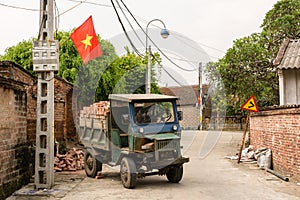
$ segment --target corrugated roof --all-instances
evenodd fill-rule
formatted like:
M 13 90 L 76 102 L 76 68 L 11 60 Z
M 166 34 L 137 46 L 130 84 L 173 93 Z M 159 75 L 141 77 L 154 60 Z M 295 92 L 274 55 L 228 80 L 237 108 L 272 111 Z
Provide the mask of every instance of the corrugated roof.
M 300 39 L 296 39 L 290 40 L 292 39 L 286 39 L 283 43 L 278 53 L 277 57 L 274 62 L 275 65 L 278 65 L 278 68 L 281 69 L 300 69 Z

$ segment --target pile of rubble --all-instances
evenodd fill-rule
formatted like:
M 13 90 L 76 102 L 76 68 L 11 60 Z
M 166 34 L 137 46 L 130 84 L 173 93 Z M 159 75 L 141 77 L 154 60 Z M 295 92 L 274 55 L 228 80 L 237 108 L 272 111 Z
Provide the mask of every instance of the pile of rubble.
M 270 168 L 271 166 L 271 150 L 267 148 L 260 148 L 255 151 L 254 152 L 254 147 L 251 145 L 242 150 L 240 161 L 242 162 L 249 163 L 257 163 L 257 165 L 261 168 Z M 224 157 L 233 160 L 238 160 L 238 155 L 234 155 L 236 156 L 226 156 Z
M 65 171 L 73 171 L 80 170 L 84 169 L 84 154 L 82 150 L 81 149 L 71 148 L 67 153 L 63 155 L 61 154 L 57 154 L 54 159 L 54 169 L 56 172 Z

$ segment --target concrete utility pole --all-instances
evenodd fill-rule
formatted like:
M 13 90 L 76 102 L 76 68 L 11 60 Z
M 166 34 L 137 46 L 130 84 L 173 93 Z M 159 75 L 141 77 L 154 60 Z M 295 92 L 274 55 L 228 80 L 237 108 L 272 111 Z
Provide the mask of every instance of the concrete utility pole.
M 54 39 L 54 0 L 40 0 L 40 28 L 38 41 L 33 41 L 33 70 L 37 72 L 38 76 L 37 91 L 37 114 L 36 137 L 35 171 L 35 189 L 50 189 L 54 184 L 54 71 L 58 71 L 59 67 L 58 41 Z
M 147 66 L 146 81 L 146 94 L 150 94 L 151 92 L 151 54 L 152 54 L 151 50 L 151 46 L 149 44 L 148 51 L 148 61 Z
M 199 106 L 198 104 L 199 110 L 199 130 L 202 130 L 202 104 L 203 106 L 202 99 L 202 63 L 199 63 L 199 98 L 198 96 L 199 100 Z

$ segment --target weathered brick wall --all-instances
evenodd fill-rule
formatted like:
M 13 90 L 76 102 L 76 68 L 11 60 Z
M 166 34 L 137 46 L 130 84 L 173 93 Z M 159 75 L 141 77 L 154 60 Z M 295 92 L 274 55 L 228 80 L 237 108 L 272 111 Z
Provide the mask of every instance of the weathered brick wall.
M 30 178 L 34 173 L 34 161 L 35 155 L 32 146 L 35 142 L 36 138 L 36 122 L 37 88 L 33 77 L 25 70 L 20 66 L 10 61 L 0 61 L 0 147 L 0 199 L 4 199 L 21 186 L 29 182 Z M 56 77 L 54 82 L 55 86 L 55 136 L 59 139 L 63 138 L 68 135 L 69 137 L 76 138 L 76 129 L 73 121 L 72 108 L 72 85 L 61 78 Z
M 36 119 L 37 113 L 36 109 L 37 105 L 36 88 L 36 84 L 35 86 L 31 86 L 27 91 L 27 134 L 28 142 L 34 144 L 35 144 L 36 136 Z
M 1 61 L 0 64 L 0 76 L 3 77 L 10 79 L 12 79 L 21 83 L 24 83 L 25 85 L 32 86 L 33 84 L 34 79 L 33 78 L 27 71 L 20 66 L 10 61 Z
M 54 81 L 55 89 L 55 136 L 57 140 L 63 140 L 73 138 L 76 136 L 76 131 L 72 113 L 72 92 L 73 86 L 69 83 L 62 79 L 58 77 L 56 77 Z
M 20 83 L 21 87 L 25 89 L 27 94 L 26 101 L 27 99 L 27 133 L 29 133 L 27 138 L 29 143 L 31 143 L 35 142 L 36 122 L 36 97 L 34 91 L 33 84 L 34 86 L 34 77 L 30 75 L 27 71 L 20 66 L 13 62 L 9 61 L 1 61 L 0 64 L 0 77 L 6 78 L 10 80 L 13 80 Z M 34 135 L 32 134 L 31 133 L 34 133 Z
M 30 177 L 33 173 L 33 161 L 31 149 L 27 142 L 27 135 L 26 130 L 27 122 L 26 118 L 27 114 L 26 106 L 27 102 L 27 97 L 25 88 L 18 82 L 0 77 L 0 106 L 1 104 L 0 121 L 0 199 L 3 199 L 9 195 L 24 184 L 28 182 Z
M 282 106 L 271 110 L 260 111 L 259 113 L 252 114 L 250 120 L 250 143 L 254 145 L 255 149 L 262 147 L 266 147 L 272 149 L 272 156 L 273 166 L 274 170 L 284 175 L 290 175 L 294 179 L 300 181 L 300 106 L 290 106 L 290 108 Z
M 67 102 L 66 105 L 67 112 L 66 113 L 66 120 L 67 128 L 66 126 L 67 136 L 69 138 L 73 138 L 74 140 L 78 139 L 78 134 L 77 136 L 76 128 L 74 120 L 75 116 L 76 117 L 75 115 L 77 111 L 76 106 L 77 99 L 73 93 L 73 89 L 72 87 L 69 91 L 69 92 L 66 97 Z
M 198 129 L 199 121 L 199 110 L 194 106 L 187 105 L 183 105 L 178 109 L 181 110 L 183 113 L 183 120 L 181 121 L 181 125 L 183 129 L 191 129 L 193 130 Z

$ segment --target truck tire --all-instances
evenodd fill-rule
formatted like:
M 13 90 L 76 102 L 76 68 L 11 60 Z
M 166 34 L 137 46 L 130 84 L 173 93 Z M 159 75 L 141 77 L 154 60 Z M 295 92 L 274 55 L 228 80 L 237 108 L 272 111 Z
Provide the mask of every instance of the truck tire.
M 136 166 L 134 162 L 131 158 L 127 157 L 124 157 L 121 161 L 120 171 L 120 175 L 122 183 L 125 188 L 131 189 L 135 187 L 136 185 L 137 179 Z
M 176 183 L 180 182 L 183 176 L 183 166 L 181 165 L 179 166 L 174 166 L 170 167 L 167 173 L 166 172 L 167 179 L 170 180 L 168 181 L 172 183 Z
M 96 159 L 94 155 L 93 155 L 87 150 L 85 151 L 84 160 L 84 166 L 86 174 L 89 177 L 95 178 L 97 174 L 98 171 L 102 171 L 102 163 Z

